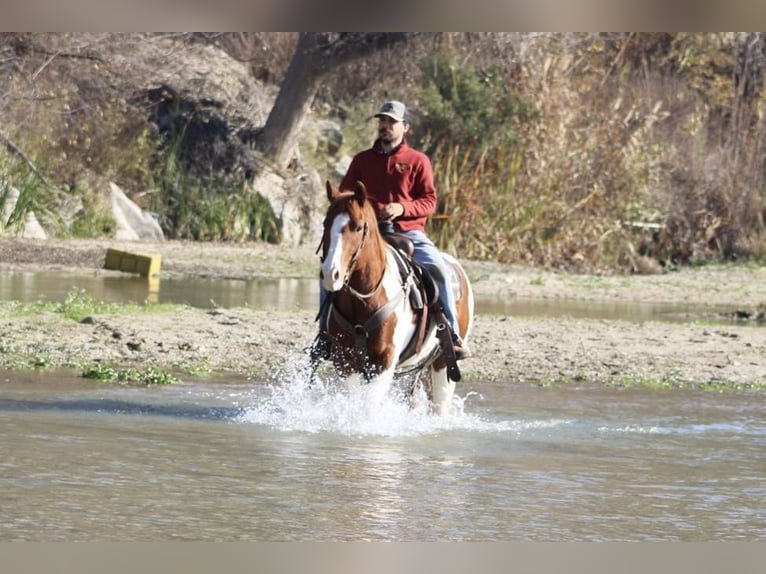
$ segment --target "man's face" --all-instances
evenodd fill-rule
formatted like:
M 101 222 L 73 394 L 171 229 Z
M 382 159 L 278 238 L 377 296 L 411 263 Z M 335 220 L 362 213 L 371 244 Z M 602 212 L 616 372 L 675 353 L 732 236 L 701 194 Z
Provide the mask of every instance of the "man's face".
M 389 143 L 397 142 L 402 139 L 408 128 L 408 124 L 400 121 L 396 121 L 388 116 L 380 116 L 378 119 L 378 132 L 380 140 L 384 143 L 391 144 Z

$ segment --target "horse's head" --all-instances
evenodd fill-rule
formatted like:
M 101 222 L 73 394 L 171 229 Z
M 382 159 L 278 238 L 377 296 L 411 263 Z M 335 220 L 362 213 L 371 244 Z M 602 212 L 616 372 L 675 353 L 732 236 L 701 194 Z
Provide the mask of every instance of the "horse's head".
M 324 287 L 329 291 L 338 291 L 349 281 L 352 271 L 360 266 L 360 262 L 365 264 L 365 247 L 381 241 L 374 209 L 367 199 L 366 188 L 362 182 L 357 182 L 354 190 L 338 190 L 328 181 L 326 185 L 327 196 L 330 203 L 324 222 L 324 228 L 322 244 L 322 262 L 320 276 Z

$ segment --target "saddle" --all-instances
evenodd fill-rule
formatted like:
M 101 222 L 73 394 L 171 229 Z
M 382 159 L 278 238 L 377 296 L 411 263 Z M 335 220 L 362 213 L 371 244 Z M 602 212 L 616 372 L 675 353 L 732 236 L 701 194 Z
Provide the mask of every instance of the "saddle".
M 459 381 L 461 377 L 455 354 L 449 327 L 439 300 L 439 289 L 433 278 L 426 268 L 419 265 L 412 257 L 414 250 L 414 243 L 407 235 L 393 231 L 393 225 L 386 221 L 380 225 L 383 237 L 393 249 L 402 281 L 407 281 L 409 277 L 413 277 L 413 284 L 409 292 L 410 304 L 418 313 L 416 336 L 412 338 L 401 354 L 398 360 L 403 361 L 419 352 L 427 334 L 432 327 L 436 329 L 442 355 L 447 365 L 448 375 L 451 380 Z M 382 225 L 388 223 L 390 227 Z

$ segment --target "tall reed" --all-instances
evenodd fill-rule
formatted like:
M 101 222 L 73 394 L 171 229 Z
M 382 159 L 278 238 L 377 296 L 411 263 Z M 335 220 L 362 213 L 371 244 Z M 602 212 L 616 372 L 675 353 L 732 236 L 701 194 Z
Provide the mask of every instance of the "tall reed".
M 658 272 L 676 265 L 744 257 L 763 257 L 766 210 L 766 128 L 765 49 L 762 35 L 748 44 L 721 40 L 718 63 L 733 71 L 730 77 L 717 76 L 719 83 L 707 87 L 696 82 L 707 72 L 705 56 L 715 38 L 707 37 L 628 35 L 598 53 L 594 39 L 567 47 L 563 53 L 540 53 L 542 74 L 531 68 L 524 91 L 528 99 L 536 92 L 536 115 L 528 113 L 522 123 L 484 126 L 487 131 L 508 129 L 520 134 L 515 141 L 503 143 L 489 135 L 483 142 L 455 138 L 433 156 L 441 210 L 430 225 L 441 246 L 466 257 L 487 258 L 579 271 Z M 656 60 L 636 66 L 631 42 L 643 42 L 641 55 L 657 51 Z M 679 58 L 700 57 L 702 63 L 679 74 Z M 602 54 L 609 66 L 598 69 L 598 54 Z
M 30 167 L 16 158 L 0 153 L 0 233 L 9 233 L 16 234 L 23 231 L 31 214 L 47 225 L 55 227 L 56 221 L 51 211 L 52 201 L 52 194 Z

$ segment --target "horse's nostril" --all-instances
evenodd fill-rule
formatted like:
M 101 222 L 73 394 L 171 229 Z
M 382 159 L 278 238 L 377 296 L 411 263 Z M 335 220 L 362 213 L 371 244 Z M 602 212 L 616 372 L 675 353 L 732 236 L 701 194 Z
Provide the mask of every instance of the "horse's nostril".
M 339 270 L 335 270 L 333 273 L 333 280 L 336 281 L 340 279 L 340 272 Z
M 322 270 L 320 268 L 319 276 L 320 280 L 323 280 L 324 278 L 324 274 Z

